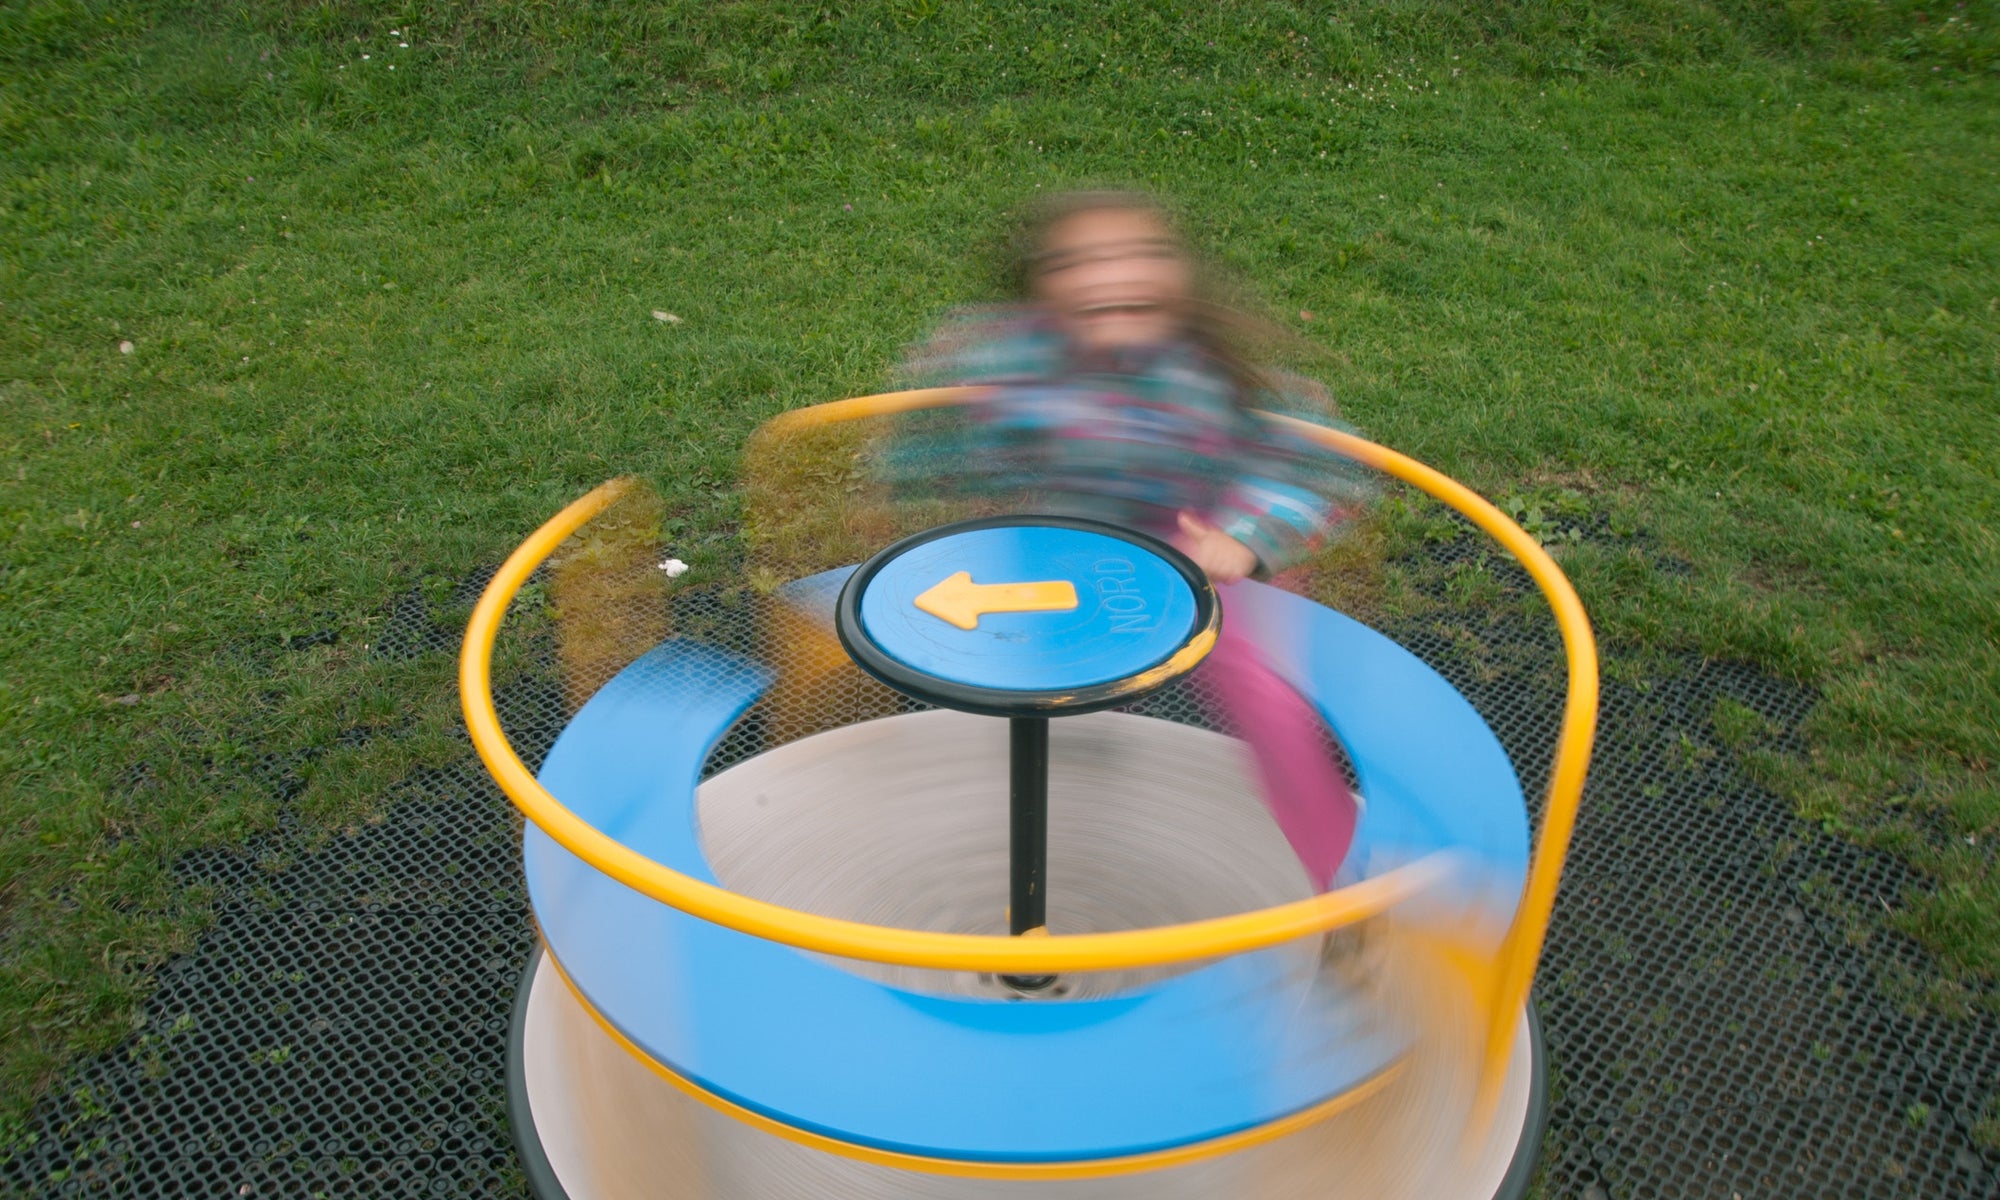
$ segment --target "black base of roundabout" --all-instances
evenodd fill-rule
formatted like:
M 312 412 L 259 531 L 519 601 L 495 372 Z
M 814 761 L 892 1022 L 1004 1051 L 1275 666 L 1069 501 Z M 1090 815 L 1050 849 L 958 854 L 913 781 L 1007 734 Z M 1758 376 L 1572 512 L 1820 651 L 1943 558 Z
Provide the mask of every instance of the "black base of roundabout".
M 535 1120 L 525 1066 L 525 1047 L 531 998 L 544 953 L 538 945 L 520 975 L 509 1028 L 506 1070 L 508 1121 L 529 1191 L 535 1200 L 591 1200 L 587 1197 L 572 1197 L 559 1180 Z M 1532 997 L 1526 1011 L 1530 1053 L 1530 1079 L 1524 1118 L 1506 1174 L 1490 1200 L 1523 1200 L 1533 1182 L 1549 1118 L 1547 1053 L 1540 1016 Z M 1133 1195 L 1145 1195 L 1144 1175 L 1134 1175 Z M 1487 1196 L 1444 1197 L 1436 1200 L 1488 1200 Z
M 529 1096 L 524 1059 L 524 1053 L 529 1005 L 534 980 L 541 965 L 543 952 L 539 944 L 530 955 L 519 977 L 509 1024 L 506 1066 L 506 1095 L 508 1123 L 530 1194 L 537 1200 L 572 1200 L 557 1177 L 535 1123 Z
M 1493 1200 L 1520 1200 L 1527 1195 L 1534 1180 L 1549 1122 L 1548 1057 L 1542 1022 L 1536 998 L 1531 994 L 1526 1010 L 1531 1052 L 1531 1072 L 1526 1116 L 1507 1172 Z

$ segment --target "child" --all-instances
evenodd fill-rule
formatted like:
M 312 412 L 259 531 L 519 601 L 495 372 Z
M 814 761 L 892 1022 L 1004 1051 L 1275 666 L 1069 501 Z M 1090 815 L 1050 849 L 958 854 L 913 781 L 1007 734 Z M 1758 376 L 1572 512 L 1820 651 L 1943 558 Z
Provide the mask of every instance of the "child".
M 1163 206 L 1143 193 L 1086 190 L 1052 197 L 1035 207 L 1013 242 L 1008 282 L 1016 303 L 958 314 L 914 357 L 910 371 L 923 386 L 976 385 L 991 389 L 923 434 L 904 437 L 890 453 L 893 475 L 934 491 L 942 484 L 1034 494 L 1036 509 L 1109 522 L 1160 537 L 1185 552 L 1216 584 L 1224 616 L 1219 642 L 1195 676 L 1252 751 L 1268 807 L 1318 889 L 1327 890 L 1353 839 L 1358 805 L 1326 748 L 1321 723 L 1309 705 L 1268 667 L 1243 629 L 1229 622 L 1237 583 L 1249 577 L 1267 577 L 1300 558 L 1361 492 L 1352 466 L 1256 415 L 1253 409 L 1298 408 L 1312 385 L 1255 369 L 1240 350 L 1244 320 L 1205 300 L 1195 261 Z

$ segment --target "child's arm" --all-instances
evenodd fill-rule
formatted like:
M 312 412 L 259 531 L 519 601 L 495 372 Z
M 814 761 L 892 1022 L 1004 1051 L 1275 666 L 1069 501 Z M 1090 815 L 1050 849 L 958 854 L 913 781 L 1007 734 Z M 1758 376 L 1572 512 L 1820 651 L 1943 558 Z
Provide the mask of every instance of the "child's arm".
M 1294 564 L 1312 551 L 1322 537 L 1345 513 L 1312 489 L 1262 474 L 1239 476 L 1225 494 L 1215 516 L 1214 530 L 1240 543 L 1254 559 L 1253 569 L 1244 573 L 1268 577 Z
M 894 420 L 887 443 L 875 457 L 876 474 L 902 499 L 982 497 L 1010 491 L 1034 476 L 1032 457 L 1038 440 L 997 416 L 993 389 L 1039 378 L 1048 372 L 1051 352 L 1045 337 L 1037 336 L 1025 310 L 1011 306 L 964 307 L 950 313 L 924 342 L 909 349 L 897 374 L 898 386 L 917 388 L 972 386 L 987 389 L 980 397 L 965 404 L 904 414 Z
M 1363 468 L 1336 452 L 1247 411 L 1234 474 L 1212 517 L 1216 528 L 1248 549 L 1257 559 L 1254 574 L 1269 577 L 1309 555 L 1325 536 L 1369 501 L 1374 490 Z M 1258 398 L 1258 406 L 1331 425 L 1331 402 L 1318 384 L 1279 376 L 1278 388 Z
M 1257 572 L 1259 565 L 1258 555 L 1244 542 L 1194 514 L 1183 511 L 1178 518 L 1180 533 L 1177 544 L 1213 582 L 1220 584 L 1234 583 Z

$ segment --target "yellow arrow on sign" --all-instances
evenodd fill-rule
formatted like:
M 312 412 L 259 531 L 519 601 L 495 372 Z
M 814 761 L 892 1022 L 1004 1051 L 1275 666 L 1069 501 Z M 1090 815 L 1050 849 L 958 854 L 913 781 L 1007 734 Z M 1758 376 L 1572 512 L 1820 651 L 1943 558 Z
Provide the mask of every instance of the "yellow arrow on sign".
M 1074 584 L 1066 580 L 997 584 L 976 584 L 968 571 L 959 571 L 917 596 L 913 602 L 917 608 L 964 630 L 976 629 L 980 616 L 987 613 L 1074 610 L 1079 604 Z

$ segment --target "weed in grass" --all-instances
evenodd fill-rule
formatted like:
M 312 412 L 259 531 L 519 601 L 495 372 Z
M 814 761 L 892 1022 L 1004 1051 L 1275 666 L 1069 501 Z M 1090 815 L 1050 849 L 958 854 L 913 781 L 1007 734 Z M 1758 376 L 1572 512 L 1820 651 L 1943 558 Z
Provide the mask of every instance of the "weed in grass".
M 1752 708 L 1728 696 L 1716 698 L 1711 714 L 1711 723 L 1723 744 L 1733 750 L 1744 750 L 1769 737 L 1775 732 L 1770 722 Z
M 1987 1101 L 1979 1118 L 1972 1127 L 1971 1136 L 1976 1143 L 1989 1150 L 2000 1150 L 2000 1094 Z

